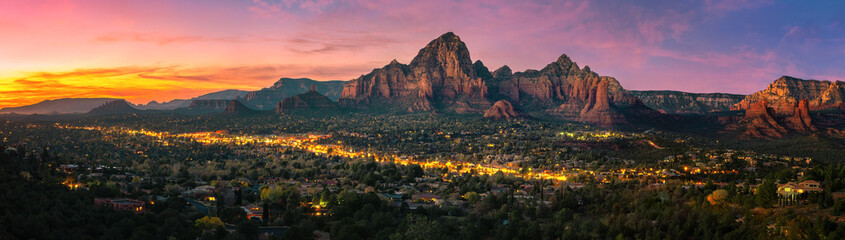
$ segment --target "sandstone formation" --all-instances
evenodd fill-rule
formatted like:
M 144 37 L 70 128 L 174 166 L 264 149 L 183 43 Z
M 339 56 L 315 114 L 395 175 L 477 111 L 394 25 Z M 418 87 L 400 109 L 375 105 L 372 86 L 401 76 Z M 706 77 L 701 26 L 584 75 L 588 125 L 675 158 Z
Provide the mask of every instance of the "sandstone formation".
M 597 86 L 593 87 L 588 95 L 588 99 L 580 112 L 578 119 L 580 121 L 594 123 L 601 125 L 609 126 L 625 122 L 624 116 L 611 107 L 610 98 L 608 92 L 608 81 L 600 81 Z M 572 104 L 563 104 L 568 106 Z
M 644 112 L 648 114 L 658 113 L 647 108 L 638 100 L 623 89 L 615 79 L 598 75 L 587 67 L 581 68 L 565 55 L 541 70 L 530 70 L 514 73 L 509 67 L 504 66 L 492 72 L 480 61 L 472 62 L 468 50 L 459 37 L 450 32 L 439 37 L 426 45 L 408 65 L 402 64 L 395 60 L 389 64 L 351 81 L 346 84 L 339 102 L 341 106 L 359 108 L 386 107 L 409 112 L 445 110 L 452 112 L 481 112 L 490 107 L 493 101 L 506 100 L 518 108 L 547 111 L 569 120 L 582 121 L 607 126 L 623 123 L 626 119 L 623 113 Z
M 729 129 L 745 128 L 747 134 L 753 137 L 775 138 L 794 133 L 814 133 L 821 132 L 810 114 L 810 111 L 823 110 L 833 110 L 842 109 L 844 99 L 845 83 L 839 81 L 833 82 L 829 81 L 805 80 L 787 76 L 783 76 L 769 85 L 767 89 L 760 91 L 748 96 L 738 103 L 732 106 L 732 110 L 745 110 L 746 112 L 744 120 L 728 126 Z M 825 122 L 824 116 L 830 116 L 829 115 L 819 115 L 821 121 Z
M 829 81 L 809 80 L 805 80 L 787 76 L 783 76 L 769 85 L 767 89 L 751 94 L 731 108 L 733 110 L 743 110 L 748 109 L 751 105 L 764 99 L 767 100 L 771 108 L 780 113 L 787 112 L 801 99 L 807 99 L 809 110 L 818 110 L 832 108 L 836 108 L 845 101 L 845 82 L 837 81 L 833 82 Z
M 256 91 L 248 93 L 240 99 L 244 104 L 259 110 L 268 110 L 276 108 L 277 104 L 285 98 L 299 94 L 308 92 L 311 86 L 315 87 L 316 91 L 322 93 L 330 99 L 336 100 L 340 97 L 344 87 L 345 81 L 320 81 L 304 78 L 293 79 L 291 78 L 282 78 L 272 85 L 273 86 Z
M 510 102 L 506 100 L 500 100 L 495 103 L 485 112 L 484 116 L 485 118 L 502 119 L 510 119 L 523 117 L 524 115 L 516 110 L 514 106 Z
M 705 114 L 713 112 L 719 112 L 730 111 L 731 107 L 745 98 L 745 95 L 718 93 L 691 93 L 676 91 L 628 91 L 634 96 L 643 102 L 647 106 L 663 113 L 674 114 Z
M 640 101 L 623 89 L 617 80 L 611 77 L 601 76 L 591 70 L 586 66 L 582 69 L 566 55 L 562 55 L 556 61 L 549 64 L 541 70 L 527 70 L 523 72 L 512 73 L 509 67 L 503 66 L 492 73 L 498 86 L 498 93 L 506 99 L 525 109 L 546 110 L 567 119 L 586 122 L 606 126 L 616 125 L 626 122 L 626 118 L 622 112 L 652 114 L 658 114 L 643 105 Z
M 814 125 L 811 117 L 809 113 L 809 100 L 803 99 L 789 107 L 777 110 L 769 106 L 767 98 L 762 100 L 753 104 L 746 110 L 745 117 L 737 124 L 744 125 L 746 134 L 753 137 L 762 138 L 779 138 L 794 133 L 807 133 L 819 131 Z
M 278 103 L 276 110 L 277 113 L 282 113 L 300 110 L 318 110 L 335 109 L 339 106 L 327 97 L 317 92 L 314 86 L 312 86 L 311 91 L 291 97 L 286 98 Z
M 408 65 L 402 64 L 394 60 L 382 68 L 373 71 L 349 82 L 345 85 L 339 102 L 343 106 L 357 108 L 368 108 L 372 106 L 389 107 L 411 112 L 422 111 L 429 111 L 439 108 L 455 112 L 478 112 L 490 106 L 490 102 L 486 99 L 487 89 L 481 78 L 477 76 L 467 48 L 457 35 L 449 32 L 432 41 L 419 51 L 417 55 Z
M 782 137 L 787 133 L 787 129 L 782 126 L 775 118 L 773 109 L 769 108 L 767 100 L 763 100 L 752 105 L 746 110 L 745 119 L 747 122 L 745 133 L 751 136 L 760 138 L 763 137 L 776 137 L 774 138 Z

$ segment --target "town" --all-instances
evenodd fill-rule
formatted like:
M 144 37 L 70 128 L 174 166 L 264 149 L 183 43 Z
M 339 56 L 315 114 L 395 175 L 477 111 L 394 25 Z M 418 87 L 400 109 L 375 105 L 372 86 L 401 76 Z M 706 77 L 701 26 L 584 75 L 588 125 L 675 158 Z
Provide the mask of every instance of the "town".
M 679 139 L 668 139 L 656 133 L 584 129 L 529 122 L 493 122 L 478 126 L 478 131 L 468 132 L 446 128 L 428 131 L 424 125 L 417 125 L 418 130 L 395 134 L 393 129 L 367 130 L 367 126 L 330 128 L 325 131 L 307 131 L 254 134 L 245 131 L 233 132 L 231 127 L 175 131 L 150 125 L 118 124 L 72 121 L 52 124 L 22 124 L 9 122 L 0 134 L 8 142 L 17 144 L 6 146 L 5 153 L 50 164 L 68 191 L 86 191 L 95 196 L 90 206 L 145 216 L 175 207 L 197 236 L 247 235 L 262 238 L 299 238 L 306 236 L 343 239 L 378 237 L 378 231 L 367 230 L 381 224 L 400 232 L 407 227 L 380 221 L 408 216 L 408 221 L 421 225 L 432 223 L 414 216 L 421 214 L 443 218 L 449 221 L 480 221 L 499 231 L 526 236 L 559 235 L 552 228 L 532 233 L 508 230 L 510 226 L 529 223 L 525 219 L 545 219 L 568 222 L 588 219 L 584 213 L 613 214 L 595 207 L 606 204 L 619 204 L 596 198 L 596 194 L 639 194 L 653 195 L 657 201 L 681 201 L 666 208 L 712 208 L 735 213 L 729 220 L 734 224 L 772 216 L 773 212 L 799 211 L 806 215 L 843 220 L 840 213 L 845 210 L 841 168 L 821 167 L 811 158 L 760 154 L 751 151 L 694 147 Z M 433 224 L 439 234 L 481 234 L 479 229 Z M 793 223 L 774 221 L 758 227 L 787 234 Z M 520 146 L 512 139 L 539 138 L 538 145 Z M 431 121 L 417 116 L 380 121 Z M 626 145 L 625 153 L 600 150 Z M 393 142 L 403 142 L 403 148 L 391 148 Z M 449 147 L 452 153 L 444 154 L 437 150 Z M 54 135 L 66 136 L 61 139 L 48 137 Z M 685 201 L 697 202 L 690 207 Z M 584 229 L 580 234 L 594 232 Z

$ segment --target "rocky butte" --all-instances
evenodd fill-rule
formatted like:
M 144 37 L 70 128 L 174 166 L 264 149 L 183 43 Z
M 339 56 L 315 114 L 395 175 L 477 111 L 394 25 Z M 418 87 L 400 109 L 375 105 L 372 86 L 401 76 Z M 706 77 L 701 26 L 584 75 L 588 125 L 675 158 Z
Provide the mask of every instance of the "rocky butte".
M 499 100 L 491 106 L 491 108 L 486 111 L 483 118 L 504 119 L 511 119 L 524 117 L 524 114 L 516 110 L 510 102 L 506 100 Z
M 124 100 L 120 99 L 120 100 L 111 101 L 93 109 L 86 114 L 91 115 L 109 115 L 124 114 L 137 113 L 141 112 L 141 111 L 131 106 L 131 104 Z
M 767 89 L 752 94 L 733 106 L 731 110 L 745 110 L 745 116 L 735 123 L 729 125 L 727 129 L 745 129 L 745 133 L 751 137 L 766 138 L 778 138 L 794 133 L 817 133 L 819 129 L 815 124 L 810 111 L 830 109 L 838 110 L 843 104 L 843 83 L 839 81 L 834 82 L 813 80 L 805 80 L 787 76 L 783 76 L 769 85 Z
M 256 111 L 252 109 L 251 109 L 245 105 L 240 101 L 236 99 L 232 100 L 230 100 L 229 103 L 222 113 L 227 114 L 244 114 L 255 113 Z
M 728 128 L 740 129 L 744 128 L 746 135 L 757 138 L 779 138 L 794 133 L 810 133 L 819 130 L 814 126 L 813 121 L 809 113 L 809 107 L 807 99 L 803 99 L 796 103 L 787 110 L 785 109 L 780 112 L 770 107 L 767 99 L 763 99 L 753 104 L 747 109 L 744 118 Z
M 766 99 L 771 108 L 778 112 L 789 112 L 798 101 L 802 99 L 807 99 L 810 110 L 820 110 L 824 109 L 837 108 L 842 104 L 845 99 L 845 82 L 835 81 L 806 80 L 787 76 L 783 76 L 770 84 L 767 89 L 751 94 L 735 105 L 730 109 L 735 110 L 745 110 L 755 103 L 760 101 Z
M 505 100 L 522 109 L 548 112 L 566 119 L 587 122 L 599 125 L 610 126 L 627 122 L 625 114 L 660 114 L 644 106 L 636 97 L 630 94 L 612 77 L 600 76 L 588 67 L 581 68 L 564 54 L 541 70 L 529 70 L 513 73 L 506 65 L 491 73 L 480 61 L 472 62 L 468 49 L 458 36 L 449 32 L 428 43 L 409 64 L 405 65 L 394 60 L 385 66 L 348 82 L 344 87 L 339 102 L 341 106 L 363 109 L 380 108 L 411 112 L 441 110 L 458 113 L 483 112 L 491 107 L 491 102 Z
M 300 110 L 324 110 L 337 109 L 338 105 L 327 97 L 317 92 L 315 86 L 312 86 L 309 92 L 286 98 L 284 100 L 280 101 L 276 109 L 276 113 L 283 113 Z

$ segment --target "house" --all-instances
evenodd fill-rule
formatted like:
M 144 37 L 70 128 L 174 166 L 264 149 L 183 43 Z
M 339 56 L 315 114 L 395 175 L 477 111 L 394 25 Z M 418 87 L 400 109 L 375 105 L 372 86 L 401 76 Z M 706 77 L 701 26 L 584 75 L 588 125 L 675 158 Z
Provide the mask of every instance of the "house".
M 782 197 L 790 199 L 795 199 L 799 195 L 806 192 L 818 192 L 824 190 L 820 188 L 820 184 L 816 181 L 811 180 L 807 180 L 800 183 L 789 182 L 785 184 L 778 184 L 777 194 Z
M 418 194 L 413 194 L 412 196 L 412 200 L 413 202 L 426 203 L 442 204 L 443 200 L 443 199 L 440 195 L 429 193 L 420 193 Z
M 112 208 L 116 211 L 132 211 L 136 213 L 144 213 L 144 202 L 132 199 L 124 198 L 95 198 L 95 206 L 106 207 Z
M 820 188 L 820 183 L 816 181 L 811 180 L 807 180 L 800 183 L 799 184 L 800 189 L 806 191 L 821 191 L 824 190 Z
M 250 204 L 248 205 L 240 207 L 243 209 L 246 214 L 247 219 L 255 219 L 264 221 L 263 220 L 263 208 L 255 204 Z
M 395 194 L 381 193 L 380 195 L 385 199 L 392 201 L 400 201 L 403 199 L 403 195 L 399 194 Z
M 778 187 L 777 194 L 782 197 L 792 199 L 796 198 L 800 193 L 798 191 L 798 185 L 792 182 L 789 182 L 785 184 L 778 184 Z

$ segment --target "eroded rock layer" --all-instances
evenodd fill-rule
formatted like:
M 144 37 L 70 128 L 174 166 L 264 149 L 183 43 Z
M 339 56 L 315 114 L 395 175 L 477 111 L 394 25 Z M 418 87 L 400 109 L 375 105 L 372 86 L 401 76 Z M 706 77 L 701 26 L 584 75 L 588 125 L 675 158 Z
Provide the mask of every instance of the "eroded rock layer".
M 797 102 L 802 99 L 807 99 L 809 110 L 818 110 L 832 108 L 837 108 L 845 99 L 845 82 L 834 81 L 805 80 L 787 76 L 783 76 L 769 85 L 767 89 L 757 92 L 748 96 L 738 103 L 731 107 L 732 110 L 745 110 L 755 103 L 760 101 L 766 99 L 770 107 L 779 113 L 784 113 L 790 111 Z
M 674 114 L 706 114 L 714 112 L 719 112 L 730 111 L 730 108 L 744 99 L 745 95 L 719 93 L 691 93 L 676 91 L 628 91 L 634 96 L 643 102 L 647 106 L 663 113 Z
M 492 72 L 480 61 L 472 62 L 465 44 L 454 33 L 446 33 L 425 46 L 409 64 L 402 64 L 395 60 L 389 64 L 351 81 L 345 85 L 339 102 L 342 107 L 369 108 L 376 106 L 385 106 L 409 112 L 441 110 L 460 113 L 469 112 L 483 112 L 489 108 L 494 101 L 505 100 L 522 109 L 546 111 L 569 120 L 581 121 L 608 126 L 626 122 L 626 118 L 623 113 L 639 112 L 657 113 L 646 107 L 636 98 L 623 89 L 616 79 L 599 75 L 586 67 L 582 69 L 565 54 L 541 70 L 529 70 L 513 73 L 507 65 Z
M 364 108 L 374 105 L 391 105 L 410 112 L 421 111 L 429 111 L 439 107 L 456 112 L 478 112 L 490 106 L 490 102 L 486 98 L 486 87 L 481 78 L 476 76 L 470 56 L 465 44 L 461 41 L 459 37 L 450 32 L 443 35 L 427 44 L 408 65 L 402 64 L 395 60 L 382 68 L 374 70 L 370 73 L 348 82 L 344 87 L 340 101 L 341 105 L 349 107 Z
M 506 100 L 500 100 L 495 103 L 485 112 L 484 116 L 485 118 L 502 119 L 510 119 L 519 118 L 524 116 L 524 114 L 516 110 L 514 106 L 510 102 Z

